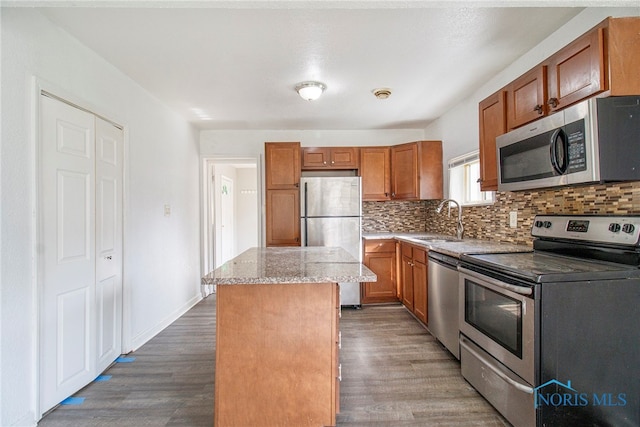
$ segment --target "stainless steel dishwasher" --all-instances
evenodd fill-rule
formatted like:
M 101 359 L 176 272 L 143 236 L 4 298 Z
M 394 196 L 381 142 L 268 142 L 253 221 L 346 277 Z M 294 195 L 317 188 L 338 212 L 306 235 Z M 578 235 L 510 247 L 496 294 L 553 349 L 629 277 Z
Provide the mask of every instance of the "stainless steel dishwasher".
M 428 261 L 428 326 L 431 333 L 459 360 L 460 356 L 459 347 L 459 321 L 458 317 L 459 307 L 459 276 L 457 268 L 460 259 L 429 250 Z

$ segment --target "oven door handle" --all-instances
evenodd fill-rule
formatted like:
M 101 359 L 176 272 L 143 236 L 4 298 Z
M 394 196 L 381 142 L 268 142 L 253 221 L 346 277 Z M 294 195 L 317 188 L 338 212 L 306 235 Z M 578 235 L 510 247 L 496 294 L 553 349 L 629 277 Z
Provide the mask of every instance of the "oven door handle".
M 461 347 L 462 347 L 483 363 L 484 365 L 506 382 L 517 389 L 525 393 L 532 394 L 534 393 L 534 389 L 529 386 L 516 381 L 511 378 L 503 372 L 491 362 L 484 357 L 466 343 L 466 339 L 461 336 L 459 342 Z
M 459 265 L 458 270 L 460 273 L 468 275 L 472 277 L 486 282 L 501 288 L 523 295 L 530 295 L 533 293 L 533 289 L 528 287 L 513 285 L 497 280 L 487 276 L 468 269 L 460 266 Z

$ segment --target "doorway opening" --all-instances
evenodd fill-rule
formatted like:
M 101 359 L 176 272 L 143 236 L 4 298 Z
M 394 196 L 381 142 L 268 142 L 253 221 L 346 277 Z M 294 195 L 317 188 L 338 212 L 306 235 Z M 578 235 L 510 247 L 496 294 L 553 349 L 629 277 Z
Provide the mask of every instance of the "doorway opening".
M 261 200 L 259 162 L 257 158 L 208 157 L 203 159 L 203 188 L 202 266 L 203 276 L 251 247 L 262 246 L 261 217 Z M 211 286 L 205 286 L 202 293 L 205 297 L 216 290 Z

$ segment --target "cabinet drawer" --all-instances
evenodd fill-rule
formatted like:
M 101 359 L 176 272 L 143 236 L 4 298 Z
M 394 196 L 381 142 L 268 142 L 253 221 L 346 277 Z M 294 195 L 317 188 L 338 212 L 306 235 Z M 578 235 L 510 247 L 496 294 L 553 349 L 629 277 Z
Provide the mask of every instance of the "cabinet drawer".
M 373 240 L 365 240 L 364 249 L 365 253 L 378 252 L 395 252 L 395 240 L 381 240 L 375 239 Z
M 419 262 L 425 264 L 426 264 L 427 260 L 427 256 L 426 255 L 427 251 L 425 250 L 414 247 L 413 250 L 413 258 L 414 262 Z

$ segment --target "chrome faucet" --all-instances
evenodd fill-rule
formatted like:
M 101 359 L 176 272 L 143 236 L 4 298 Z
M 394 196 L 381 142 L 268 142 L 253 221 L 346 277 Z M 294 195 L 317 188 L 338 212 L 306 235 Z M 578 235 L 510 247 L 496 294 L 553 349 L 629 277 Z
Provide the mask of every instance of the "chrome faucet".
M 453 199 L 444 199 L 439 205 L 436 209 L 436 213 L 439 214 L 446 203 L 449 203 L 449 207 L 448 214 L 449 218 L 451 215 L 451 203 L 454 203 L 458 208 L 458 214 L 456 235 L 458 239 L 463 239 L 464 228 L 462 222 L 462 207 L 458 202 Z

